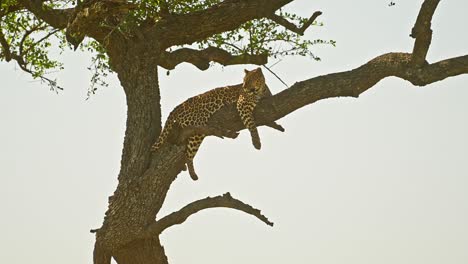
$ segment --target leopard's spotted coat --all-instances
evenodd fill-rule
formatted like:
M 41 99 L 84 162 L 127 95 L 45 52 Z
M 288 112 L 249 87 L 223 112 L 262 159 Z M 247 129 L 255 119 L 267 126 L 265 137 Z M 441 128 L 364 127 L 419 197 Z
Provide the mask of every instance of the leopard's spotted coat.
M 170 113 L 163 130 L 156 143 L 153 145 L 152 150 L 157 150 L 161 145 L 165 143 L 169 134 L 174 126 L 177 125 L 181 128 L 189 126 L 206 126 L 211 116 L 223 106 L 236 103 L 239 114 L 245 126 L 250 132 L 253 144 L 255 148 L 260 149 L 261 143 L 253 115 L 253 110 L 260 99 L 271 94 L 267 86 L 261 69 L 258 68 L 251 71 L 245 70 L 245 76 L 242 84 L 218 88 L 206 92 L 191 98 L 179 105 Z M 186 148 L 186 163 L 188 167 L 190 175 L 194 181 L 199 179 L 195 172 L 193 164 L 193 160 L 205 136 L 204 134 L 190 136 Z

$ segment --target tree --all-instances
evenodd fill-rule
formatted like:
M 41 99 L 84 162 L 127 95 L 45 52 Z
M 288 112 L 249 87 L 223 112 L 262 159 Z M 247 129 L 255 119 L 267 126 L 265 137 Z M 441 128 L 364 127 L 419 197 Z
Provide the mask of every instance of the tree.
M 208 3 L 211 7 L 201 6 L 199 10 L 178 10 L 179 6 L 165 8 L 163 2 L 136 10 L 141 12 L 155 6 L 154 14 L 138 13 L 122 20 L 129 23 L 119 24 L 128 11 L 138 7 L 118 1 L 86 2 L 75 8 L 55 10 L 41 7 L 41 1 L 30 2 L 10 2 L 3 10 L 7 16 L 26 9 L 52 27 L 58 29 L 66 28 L 66 37 L 71 44 L 78 45 L 85 35 L 96 39 L 97 43 L 92 42 L 97 51 L 103 48 L 101 55 L 105 52 L 109 55 L 111 68 L 117 73 L 127 96 L 128 110 L 127 128 L 118 187 L 110 202 L 103 227 L 97 230 L 96 252 L 96 263 L 108 262 L 111 254 L 119 263 L 143 263 L 150 262 L 165 263 L 165 256 L 158 239 L 158 234 L 167 227 L 180 222 L 199 209 L 211 206 L 233 207 L 250 213 L 269 223 L 260 213 L 228 195 L 198 201 L 175 213 L 154 222 L 155 216 L 162 204 L 170 185 L 180 171 L 183 160 L 183 147 L 169 146 L 153 156 L 147 151 L 161 129 L 159 94 L 156 64 L 170 69 L 185 60 L 202 69 L 207 68 L 211 60 L 226 64 L 247 63 L 265 64 L 267 56 L 272 55 L 265 46 L 255 47 L 252 42 L 238 51 L 226 48 L 225 40 L 235 39 L 233 31 L 245 22 L 261 17 L 268 17 L 289 1 L 269 1 L 268 5 L 259 1 L 226 1 L 222 3 Z M 425 1 L 412 34 L 416 39 L 415 48 L 412 54 L 396 53 L 385 54 L 354 70 L 315 78 L 298 83 L 281 93 L 261 103 L 258 110 L 260 125 L 278 119 L 299 108 L 321 99 L 340 96 L 357 96 L 387 76 L 395 76 L 408 80 L 416 85 L 423 85 L 467 72 L 467 56 L 454 58 L 432 64 L 425 63 L 425 58 L 430 42 L 430 21 L 438 1 Z M 16 60 L 22 68 L 58 89 L 55 82 L 43 76 L 44 71 L 57 65 L 40 52 L 31 52 L 36 57 L 22 58 L 39 46 L 22 38 L 15 43 L 5 36 L 2 46 L 5 60 Z M 237 131 L 242 128 L 234 109 L 225 109 L 214 117 L 211 123 L 214 127 Z M 227 19 L 226 24 L 215 24 L 210 26 L 209 22 L 218 21 L 212 17 L 230 15 L 229 8 L 247 11 L 239 13 L 247 17 L 238 16 Z M 174 51 L 165 51 L 168 47 L 190 43 L 199 40 L 202 51 L 184 48 Z M 271 17 L 272 21 L 297 31 L 278 17 Z M 139 18 L 154 17 L 155 13 L 161 19 L 154 22 Z M 35 68 L 28 68 L 26 62 L 32 62 Z M 215 35 L 227 31 L 227 35 L 221 36 Z M 222 48 L 227 49 L 231 54 L 223 52 Z M 41 30 L 45 25 L 37 25 Z M 208 23 L 195 23 L 201 20 Z

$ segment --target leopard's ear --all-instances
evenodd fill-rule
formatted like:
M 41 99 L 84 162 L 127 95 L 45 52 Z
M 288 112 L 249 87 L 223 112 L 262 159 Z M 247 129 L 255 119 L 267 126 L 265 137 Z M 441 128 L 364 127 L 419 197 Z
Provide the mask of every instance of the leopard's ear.
M 250 72 L 246 69 L 244 69 L 245 74 L 248 74 Z

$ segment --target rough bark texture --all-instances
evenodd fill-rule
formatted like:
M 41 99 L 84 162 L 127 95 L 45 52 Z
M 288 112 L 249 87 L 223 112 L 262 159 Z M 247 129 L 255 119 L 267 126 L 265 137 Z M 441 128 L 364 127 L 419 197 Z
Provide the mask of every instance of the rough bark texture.
M 102 251 L 95 254 L 95 263 L 105 263 L 96 261 L 96 255 L 112 255 L 120 263 L 167 263 L 163 248 L 160 243 L 158 237 L 142 239 L 135 239 L 145 228 L 149 224 L 153 222 L 156 214 L 163 202 L 170 182 L 165 183 L 161 177 L 147 173 L 152 163 L 150 148 L 161 131 L 161 124 L 160 101 L 157 66 L 153 56 L 147 56 L 148 47 L 144 41 L 136 42 L 131 42 L 116 38 L 109 46 L 109 52 L 112 67 L 118 74 L 119 80 L 124 88 L 127 101 L 127 122 L 121 164 L 121 169 L 118 177 L 119 183 L 116 191 L 109 199 L 109 209 L 106 213 L 103 225 L 97 232 L 96 236 L 97 240 L 95 251 Z M 152 190 L 155 185 L 165 187 L 162 191 Z M 150 183 L 141 182 L 142 179 L 153 181 Z M 108 258 L 102 258 L 106 263 Z M 148 210 L 142 208 L 154 208 Z
M 192 43 L 218 33 L 234 29 L 245 22 L 257 18 L 272 17 L 281 25 L 303 33 L 306 28 L 295 28 L 286 21 L 275 16 L 274 12 L 293 0 L 226 0 L 205 10 L 184 15 L 171 16 L 165 9 L 163 19 L 149 22 L 129 30 L 129 35 L 124 35 L 99 26 L 99 21 L 112 18 L 118 22 L 121 16 L 134 7 L 126 1 L 116 0 L 86 1 L 86 5 L 64 10 L 52 10 L 42 7 L 42 0 L 20 1 L 17 10 L 26 9 L 52 26 L 61 29 L 65 28 L 71 36 L 87 35 L 101 42 L 108 52 L 113 70 L 117 72 L 127 99 L 127 121 L 118 187 L 109 200 L 109 205 L 102 227 L 96 231 L 94 264 L 109 264 L 112 256 L 119 264 L 164 264 L 169 263 L 159 239 L 159 234 L 166 228 L 183 222 L 186 218 L 202 209 L 217 207 L 227 207 L 241 210 L 253 215 L 268 224 L 269 220 L 256 209 L 227 195 L 199 200 L 166 217 L 157 216 L 172 183 L 184 167 L 184 147 L 176 144 L 167 144 L 154 153 L 149 151 L 161 130 L 161 116 L 157 66 L 172 68 L 182 62 L 189 62 L 202 69 L 206 68 L 211 60 L 226 65 L 244 63 L 265 63 L 266 56 L 234 57 L 222 50 L 211 48 L 199 51 L 184 49 L 170 53 L 165 50 L 171 46 Z M 412 34 L 416 40 L 413 53 L 390 53 L 379 56 L 354 70 L 326 75 L 298 82 L 280 93 L 261 101 L 256 109 L 255 116 L 258 125 L 266 125 L 304 106 L 326 98 L 346 96 L 357 97 L 386 77 L 395 76 L 409 81 L 415 85 L 422 86 L 453 76 L 468 73 L 468 55 L 429 64 L 425 59 L 431 40 L 430 22 L 439 0 L 426 0 L 423 4 Z M 243 126 L 235 107 L 225 107 L 215 114 L 205 129 L 215 134 L 225 131 L 231 132 L 241 130 Z M 175 138 L 186 138 L 189 131 L 179 131 Z

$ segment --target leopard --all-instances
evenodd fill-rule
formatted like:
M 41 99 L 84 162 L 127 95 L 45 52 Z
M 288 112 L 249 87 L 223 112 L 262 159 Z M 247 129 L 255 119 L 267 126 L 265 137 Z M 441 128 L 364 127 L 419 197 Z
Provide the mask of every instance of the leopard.
M 265 82 L 265 78 L 260 67 L 249 71 L 245 68 L 245 73 L 242 84 L 239 84 L 216 88 L 188 99 L 174 108 L 167 118 L 165 125 L 159 137 L 150 150 L 157 151 L 164 144 L 168 141 L 168 137 L 174 127 L 177 126 L 181 128 L 189 127 L 206 126 L 213 115 L 224 106 L 236 104 L 239 115 L 245 127 L 249 130 L 253 146 L 257 149 L 261 149 L 261 142 L 254 117 L 254 110 L 257 104 L 261 99 L 272 95 L 272 94 Z M 187 141 L 185 151 L 185 161 L 192 179 L 197 180 L 198 176 L 194 168 L 193 161 L 196 154 L 206 135 L 204 134 L 196 134 L 190 136 Z M 272 122 L 267 125 L 280 130 L 283 128 L 275 122 Z

